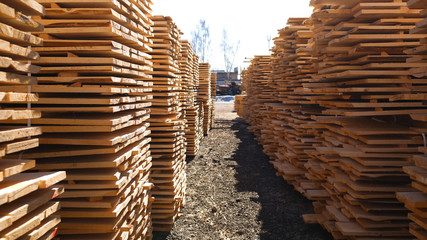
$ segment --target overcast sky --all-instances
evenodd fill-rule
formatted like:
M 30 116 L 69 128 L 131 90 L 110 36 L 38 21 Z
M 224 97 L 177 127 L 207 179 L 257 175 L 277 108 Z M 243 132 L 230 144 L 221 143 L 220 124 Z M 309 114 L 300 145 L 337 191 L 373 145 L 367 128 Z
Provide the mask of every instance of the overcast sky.
M 183 39 L 187 39 L 191 41 L 191 32 L 194 31 L 200 19 L 205 19 L 210 28 L 211 44 L 212 53 L 209 57 L 209 61 L 214 69 L 224 69 L 223 56 L 220 47 L 223 29 L 227 30 L 230 42 L 236 44 L 240 39 L 240 44 L 234 64 L 234 66 L 243 67 L 245 58 L 250 58 L 256 55 L 269 54 L 268 47 L 268 37 L 273 38 L 277 36 L 277 30 L 286 26 L 287 18 L 294 17 L 310 17 L 312 10 L 309 6 L 310 0 L 219 0 L 210 1 L 205 0 L 153 0 L 153 15 L 160 15 L 171 16 L 180 29 L 184 32 Z

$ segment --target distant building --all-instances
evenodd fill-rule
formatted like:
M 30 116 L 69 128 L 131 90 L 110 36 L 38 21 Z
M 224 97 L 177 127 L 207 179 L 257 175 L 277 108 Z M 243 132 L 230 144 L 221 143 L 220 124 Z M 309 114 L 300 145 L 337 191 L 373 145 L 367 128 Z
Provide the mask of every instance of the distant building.
M 215 71 L 212 71 L 217 73 L 217 85 L 222 85 L 226 84 L 226 80 L 228 80 L 228 83 L 234 82 L 238 85 L 240 85 L 241 79 L 240 81 L 240 76 L 239 69 L 236 67 L 233 72 L 228 73 L 223 70 L 213 70 Z M 229 77 L 230 79 L 227 78 Z
M 216 91 L 218 95 L 231 95 L 240 94 L 240 89 L 241 81 L 240 77 L 239 68 L 235 67 L 233 72 L 228 73 L 223 70 L 213 70 L 213 72 L 217 73 L 217 80 Z

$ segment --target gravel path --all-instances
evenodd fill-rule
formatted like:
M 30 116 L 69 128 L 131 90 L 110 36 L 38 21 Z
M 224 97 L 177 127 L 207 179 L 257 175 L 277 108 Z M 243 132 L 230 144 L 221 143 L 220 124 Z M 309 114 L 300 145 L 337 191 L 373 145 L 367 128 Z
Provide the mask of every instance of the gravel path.
M 297 192 L 281 178 L 275 175 L 275 169 L 268 162 L 268 158 L 262 151 L 262 147 L 254 140 L 254 136 L 247 130 L 248 125 L 233 112 L 233 103 L 216 103 L 216 123 L 214 128 L 203 141 L 203 146 L 199 155 L 188 163 L 187 175 L 188 179 L 187 198 L 187 203 L 183 211 L 183 216 L 177 220 L 171 232 L 159 232 L 154 235 L 154 240 L 162 240 L 195 239 L 199 240 L 222 239 L 269 239 L 316 240 L 333 239 L 330 235 L 318 225 L 308 225 L 303 223 L 301 215 L 313 211 L 311 203 Z

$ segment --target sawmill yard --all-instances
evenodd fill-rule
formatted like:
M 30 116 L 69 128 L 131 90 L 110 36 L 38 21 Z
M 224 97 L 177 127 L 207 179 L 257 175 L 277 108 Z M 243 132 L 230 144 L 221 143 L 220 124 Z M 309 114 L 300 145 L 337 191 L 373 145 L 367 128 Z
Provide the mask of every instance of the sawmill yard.
M 270 163 L 261 146 L 254 140 L 254 136 L 247 130 L 248 124 L 234 112 L 234 102 L 216 102 L 215 107 L 215 125 L 202 142 L 202 147 L 198 156 L 188 162 L 187 174 L 188 178 L 187 193 L 187 201 L 182 211 L 183 216 L 177 220 L 171 232 L 159 232 L 154 235 L 155 240 L 201 239 L 205 240 L 214 239 L 300 239 L 324 240 L 332 239 L 329 233 L 316 224 L 304 224 L 302 214 L 313 213 L 313 208 L 311 203 L 289 185 L 282 178 L 275 175 L 276 171 Z
M 269 53 L 250 58 L 250 65 L 241 72 L 243 95 L 217 98 L 215 89 L 221 82 L 221 74 L 203 57 L 206 45 L 194 44 L 183 38 L 182 31 L 172 17 L 152 14 L 156 0 L 0 0 L 0 240 L 76 240 L 229 239 L 392 240 L 427 239 L 427 0 L 310 0 L 312 15 L 292 18 L 279 29 Z M 234 47 L 222 44 L 224 52 Z M 179 1 L 187 10 L 194 10 Z

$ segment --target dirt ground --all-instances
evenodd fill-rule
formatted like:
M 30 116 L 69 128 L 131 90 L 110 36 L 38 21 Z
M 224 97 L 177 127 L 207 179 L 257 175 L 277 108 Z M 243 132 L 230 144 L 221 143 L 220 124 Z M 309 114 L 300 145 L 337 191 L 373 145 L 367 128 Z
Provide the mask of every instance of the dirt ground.
M 312 205 L 281 178 L 275 175 L 276 170 L 268 162 L 268 158 L 262 151 L 262 147 L 254 140 L 254 136 L 247 130 L 248 125 L 233 112 L 233 103 L 216 103 L 216 121 L 215 126 L 203 141 L 200 155 L 188 161 L 187 175 L 188 179 L 187 202 L 181 218 L 177 220 L 171 232 L 155 232 L 154 240 L 162 240 L 195 239 L 199 240 L 224 239 L 266 239 L 318 240 L 333 239 L 330 235 L 318 225 L 305 225 L 300 215 L 313 212 Z

